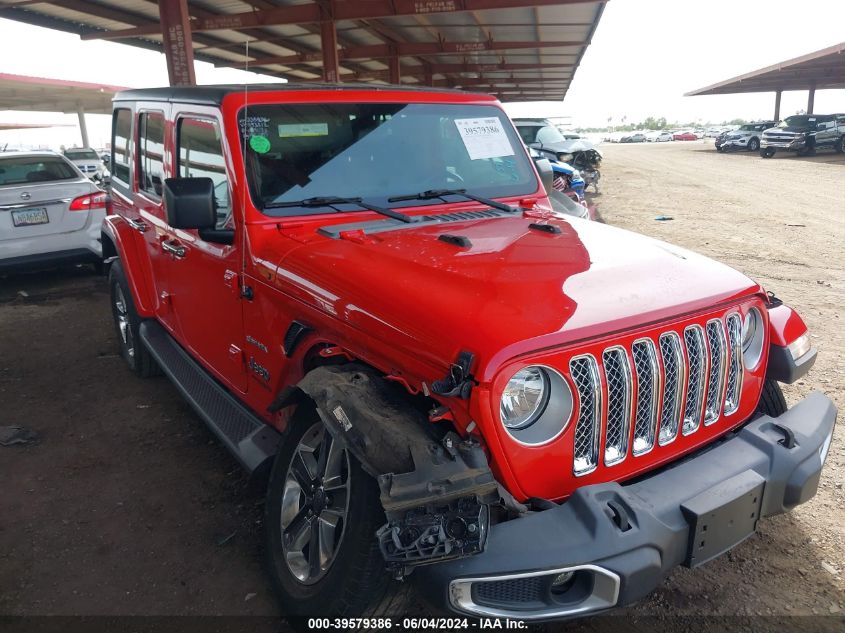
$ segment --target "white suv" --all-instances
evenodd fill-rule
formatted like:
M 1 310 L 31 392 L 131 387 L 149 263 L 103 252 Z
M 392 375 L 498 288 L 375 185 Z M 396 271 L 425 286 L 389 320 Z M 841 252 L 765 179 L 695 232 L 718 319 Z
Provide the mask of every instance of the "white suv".
M 105 183 L 110 176 L 101 157 L 95 150 L 87 148 L 71 148 L 64 150 L 64 156 L 68 159 L 84 174 L 91 179 L 99 183 Z
M 43 265 L 88 262 L 98 267 L 102 264 L 102 250 L 100 240 L 101 224 L 106 214 L 107 194 L 99 188 L 63 156 L 50 152 L 28 152 L 0 153 L 0 273 L 16 269 L 34 268 Z

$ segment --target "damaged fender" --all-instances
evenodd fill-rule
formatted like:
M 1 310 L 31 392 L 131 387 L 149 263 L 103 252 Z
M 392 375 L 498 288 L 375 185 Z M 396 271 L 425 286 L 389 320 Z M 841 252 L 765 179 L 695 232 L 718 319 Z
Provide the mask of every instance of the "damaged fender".
M 335 438 L 340 440 L 359 461 L 365 471 L 376 479 L 380 488 L 380 497 L 388 522 L 376 533 L 388 567 L 398 576 L 406 575 L 412 566 L 469 555 L 483 551 L 489 522 L 489 505 L 499 501 L 499 488 L 479 442 L 473 438 L 463 440 L 451 430 L 441 439 L 430 432 L 431 421 L 376 372 L 361 364 L 321 366 L 312 371 L 294 388 L 284 392 L 270 408 L 275 410 L 312 401 L 320 418 Z

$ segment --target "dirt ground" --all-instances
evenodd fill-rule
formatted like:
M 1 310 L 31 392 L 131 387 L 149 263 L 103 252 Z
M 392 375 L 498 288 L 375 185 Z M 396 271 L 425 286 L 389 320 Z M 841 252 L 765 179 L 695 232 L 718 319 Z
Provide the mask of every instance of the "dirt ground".
M 260 563 L 259 540 L 262 499 L 229 456 L 164 378 L 140 380 L 131 375 L 117 356 L 105 282 L 84 268 L 0 278 L 0 426 L 18 424 L 35 429 L 41 438 L 35 445 L 0 448 L 0 615 L 277 615 Z M 845 336 L 840 309 L 845 301 L 845 204 L 842 200 L 845 164 L 838 156 L 763 159 L 749 154 L 718 155 L 707 142 L 606 147 L 602 195 L 595 198 L 607 222 L 673 242 L 727 262 L 754 277 L 800 311 L 810 326 L 820 357 L 810 376 L 786 391 L 791 402 L 816 389 L 829 393 L 845 410 Z M 648 599 L 629 609 L 627 615 L 743 615 L 842 614 L 845 610 L 845 514 L 845 433 L 835 435 L 818 497 L 790 514 L 761 522 L 760 532 L 726 556 L 695 571 L 680 569 Z M 654 221 L 659 214 L 673 217 L 669 222 Z

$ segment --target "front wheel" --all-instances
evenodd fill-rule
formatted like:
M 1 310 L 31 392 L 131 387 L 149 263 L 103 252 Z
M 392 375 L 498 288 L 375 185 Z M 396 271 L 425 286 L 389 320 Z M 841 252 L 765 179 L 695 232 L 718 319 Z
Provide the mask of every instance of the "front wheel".
M 764 158 L 772 158 L 774 155 L 776 150 L 771 148 L 764 148 L 760 149 L 760 156 Z
M 837 141 L 834 147 L 834 148 L 836 152 L 841 154 L 841 153 L 845 152 L 845 136 L 841 136 Z
M 341 443 L 335 440 L 313 410 L 296 420 L 274 462 L 268 487 L 265 508 L 265 560 L 281 609 L 286 615 L 296 617 L 337 617 L 371 615 L 376 611 L 391 584 L 374 534 L 386 520 L 380 504 L 378 487 Z
M 760 146 L 760 142 L 757 138 L 753 138 L 749 140 L 747 147 L 748 150 L 754 152 L 758 151 Z
M 773 380 L 766 380 L 764 384 L 759 403 L 758 402 L 757 413 L 774 417 L 778 417 L 787 411 L 787 405 L 779 383 Z

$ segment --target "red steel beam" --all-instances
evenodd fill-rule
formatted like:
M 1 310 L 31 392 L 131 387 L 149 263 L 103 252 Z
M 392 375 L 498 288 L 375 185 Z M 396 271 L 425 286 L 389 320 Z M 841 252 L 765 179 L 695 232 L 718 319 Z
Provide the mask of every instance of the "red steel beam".
M 338 47 L 336 25 L 327 7 L 324 11 L 324 19 L 320 24 L 322 69 L 322 77 L 324 81 L 331 83 L 336 83 L 340 81 Z
M 387 18 L 392 17 L 519 8 L 534 6 L 555 6 L 587 3 L 595 0 L 504 0 L 331 0 L 331 11 L 336 21 Z M 321 22 L 323 18 L 321 7 L 315 3 L 309 3 L 197 19 L 192 25 L 193 31 L 234 30 L 270 26 Z M 83 34 L 82 39 L 117 39 L 159 34 L 161 31 L 152 26 L 141 26 L 112 32 Z
M 445 55 L 454 54 L 464 55 L 470 52 L 549 48 L 554 47 L 581 46 L 582 42 L 566 41 L 528 41 L 510 42 L 494 41 L 443 42 L 411 43 L 401 42 L 394 45 L 388 44 L 363 45 L 346 47 L 339 51 L 339 60 L 345 60 L 389 58 L 395 55 L 405 56 Z M 289 55 L 260 57 L 249 62 L 251 66 L 280 65 L 308 62 L 320 62 L 323 56 L 318 52 Z M 215 67 L 237 67 L 238 63 L 230 62 L 215 63 Z
M 190 16 L 188 12 L 187 0 L 159 0 L 160 23 L 170 86 L 191 86 L 196 85 L 196 80 L 193 61 L 192 33 L 190 26 Z

